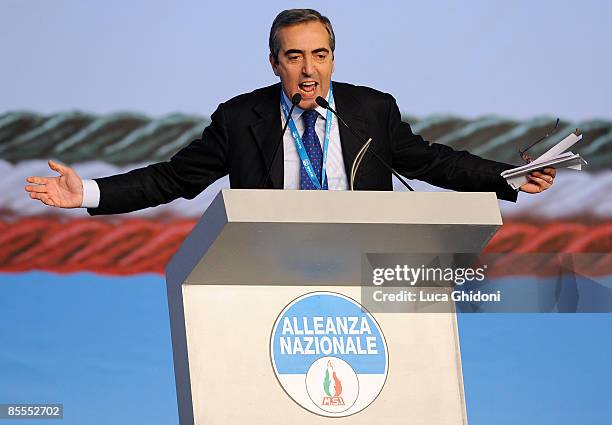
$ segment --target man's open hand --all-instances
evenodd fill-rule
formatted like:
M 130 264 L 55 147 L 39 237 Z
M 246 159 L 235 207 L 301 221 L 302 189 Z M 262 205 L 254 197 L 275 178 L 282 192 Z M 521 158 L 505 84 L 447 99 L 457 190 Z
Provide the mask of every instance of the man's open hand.
M 64 208 L 75 208 L 81 206 L 83 199 L 83 185 L 81 179 L 72 168 L 62 165 L 49 159 L 48 163 L 50 168 L 61 175 L 58 177 L 48 177 L 30 176 L 26 180 L 30 184 L 24 188 L 29 194 L 32 199 L 37 199 L 47 205 Z
M 523 184 L 525 185 L 520 186 L 520 190 L 527 193 L 539 193 L 551 187 L 553 183 L 556 172 L 555 168 L 546 168 L 541 171 L 534 171 L 526 175 L 530 182 Z

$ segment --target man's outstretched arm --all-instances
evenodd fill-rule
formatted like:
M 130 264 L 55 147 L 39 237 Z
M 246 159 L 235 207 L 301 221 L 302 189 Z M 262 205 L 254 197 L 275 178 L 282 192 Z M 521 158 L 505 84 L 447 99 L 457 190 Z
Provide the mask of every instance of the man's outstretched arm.
M 50 161 L 49 165 L 51 169 L 59 173 L 58 177 L 31 176 L 26 179 L 29 185 L 25 187 L 31 198 L 39 200 L 47 205 L 64 208 L 87 207 L 90 215 L 125 213 L 167 203 L 179 197 L 192 199 L 210 184 L 229 172 L 227 164 L 228 138 L 223 109 L 221 104 L 211 117 L 211 123 L 204 131 L 201 139 L 195 140 L 175 154 L 169 161 L 156 163 L 121 174 L 95 179 L 95 181 L 82 180 L 72 168 Z M 94 197 L 87 196 L 92 192 L 96 192 Z
M 501 172 L 514 166 L 482 158 L 465 151 L 456 151 L 448 146 L 434 143 L 430 144 L 421 137 L 413 133 L 409 125 L 401 120 L 401 116 L 394 99 L 390 95 L 388 100 L 389 116 L 389 137 L 392 142 L 392 151 L 393 164 L 399 172 L 409 178 L 415 178 L 426 181 L 437 186 L 459 191 L 493 191 L 497 193 L 498 198 L 516 202 L 517 194 L 501 176 Z M 532 194 L 540 193 L 552 186 L 556 172 L 555 168 L 548 168 L 532 172 L 527 177 L 529 181 L 520 187 L 520 191 Z

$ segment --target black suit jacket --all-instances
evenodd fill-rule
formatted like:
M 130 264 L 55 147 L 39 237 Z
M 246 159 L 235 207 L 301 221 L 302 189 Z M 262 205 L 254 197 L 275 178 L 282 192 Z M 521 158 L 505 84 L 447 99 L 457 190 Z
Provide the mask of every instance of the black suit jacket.
M 264 177 L 281 134 L 280 87 L 279 83 L 234 98 L 220 105 L 211 117 L 211 124 L 204 130 L 202 137 L 176 153 L 169 161 L 155 164 L 123 174 L 97 179 L 100 190 L 100 203 L 98 208 L 87 210 L 92 215 L 122 213 L 159 205 L 181 197 L 191 199 L 216 180 L 229 174 L 231 188 L 258 188 Z M 361 135 L 374 138 L 371 147 L 401 174 L 409 178 L 423 180 L 437 186 L 460 191 L 491 191 L 497 193 L 498 198 L 515 201 L 517 194 L 499 174 L 511 165 L 483 159 L 464 151 L 456 151 L 447 146 L 424 141 L 419 135 L 413 134 L 409 124 L 403 122 L 394 98 L 390 95 L 365 87 L 333 82 L 334 98 L 337 109 L 347 123 Z M 392 174 L 368 151 L 362 162 L 355 184 L 357 190 L 392 190 Z M 342 125 L 339 130 L 346 173 L 363 143 Z M 271 178 L 266 187 L 283 189 L 284 169 L 283 151 L 281 147 L 271 170 Z

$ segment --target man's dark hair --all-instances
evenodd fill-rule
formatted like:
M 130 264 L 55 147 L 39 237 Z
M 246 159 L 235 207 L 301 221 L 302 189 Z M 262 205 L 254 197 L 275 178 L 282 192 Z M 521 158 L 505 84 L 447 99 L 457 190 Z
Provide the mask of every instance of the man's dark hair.
M 277 62 L 278 58 L 278 54 L 281 48 L 278 36 L 280 29 L 289 26 L 309 22 L 319 22 L 323 24 L 329 35 L 329 44 L 333 54 L 335 47 L 335 35 L 330 20 L 326 17 L 322 15 L 317 11 L 312 9 L 291 9 L 283 11 L 277 15 L 272 24 L 269 37 L 269 45 L 270 53 Z

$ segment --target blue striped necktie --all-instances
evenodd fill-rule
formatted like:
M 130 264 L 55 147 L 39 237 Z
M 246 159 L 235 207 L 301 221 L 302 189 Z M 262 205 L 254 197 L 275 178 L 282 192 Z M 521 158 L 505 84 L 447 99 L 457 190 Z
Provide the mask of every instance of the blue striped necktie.
M 323 154 L 320 142 L 315 130 L 315 124 L 319 115 L 317 111 L 313 109 L 314 110 L 307 110 L 302 113 L 302 117 L 305 129 L 302 137 L 302 141 L 316 175 L 320 182 L 322 175 L 322 170 Z M 305 190 L 316 190 L 316 186 L 311 181 L 302 163 L 300 169 L 300 189 Z M 322 189 L 328 189 L 327 178 Z

